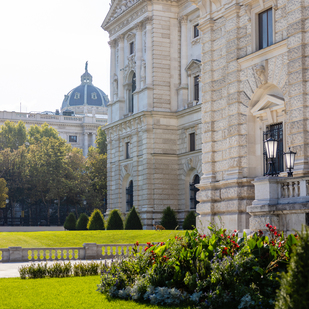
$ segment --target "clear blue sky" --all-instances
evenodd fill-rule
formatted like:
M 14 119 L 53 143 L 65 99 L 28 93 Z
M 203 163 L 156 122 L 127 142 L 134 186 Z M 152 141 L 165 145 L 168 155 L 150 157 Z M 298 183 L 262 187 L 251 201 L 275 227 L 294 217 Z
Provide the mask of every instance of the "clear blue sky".
M 108 11 L 110 0 L 16 0 L 12 1 L 2 1 L 0 13 L 0 38 L 1 42 L 0 83 L 0 110 L 20 111 L 20 102 L 22 112 L 53 110 L 60 108 L 64 95 L 80 84 L 80 77 L 84 71 L 86 61 L 88 61 L 88 71 L 93 75 L 93 84 L 109 95 L 109 60 L 110 54 L 108 42 L 108 34 L 100 27 Z

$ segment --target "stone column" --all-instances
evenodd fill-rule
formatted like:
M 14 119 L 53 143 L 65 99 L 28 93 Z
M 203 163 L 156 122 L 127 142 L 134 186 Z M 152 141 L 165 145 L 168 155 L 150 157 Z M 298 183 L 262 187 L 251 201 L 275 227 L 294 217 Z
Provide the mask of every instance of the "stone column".
M 110 60 L 111 58 L 110 67 L 110 103 L 113 103 L 115 99 L 115 94 L 118 92 L 118 89 L 113 89 L 115 88 L 114 81 L 114 76 L 116 72 L 116 47 L 115 40 L 111 40 L 113 41 L 109 41 L 110 49 Z M 115 92 L 116 90 L 116 93 Z
M 123 83 L 123 78 L 124 60 L 124 36 L 122 35 L 120 35 L 119 40 L 119 57 L 118 76 L 118 98 L 123 99 L 124 94 Z
M 94 133 L 92 133 L 92 146 L 95 147 L 96 147 L 95 141 L 96 139 L 96 134 Z
M 84 135 L 84 144 L 83 153 L 85 157 L 87 156 L 88 152 L 88 133 L 85 132 Z
M 142 52 L 142 23 L 138 23 L 137 27 L 136 28 L 137 32 L 136 30 L 136 90 L 140 90 L 141 86 L 141 70 Z
M 149 16 L 146 20 L 146 85 L 147 87 L 151 87 L 153 86 L 152 73 L 152 18 L 150 17 Z

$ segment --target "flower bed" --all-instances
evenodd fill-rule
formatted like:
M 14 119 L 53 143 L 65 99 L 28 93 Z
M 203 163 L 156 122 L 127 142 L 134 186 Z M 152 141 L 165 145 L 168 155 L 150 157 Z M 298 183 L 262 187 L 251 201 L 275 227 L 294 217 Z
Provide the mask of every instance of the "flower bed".
M 297 236 L 291 235 L 285 237 L 277 231 L 276 227 L 267 224 L 269 232 L 266 237 L 261 230 L 248 238 L 244 232 L 243 238 L 238 237 L 237 231 L 229 233 L 224 229 L 209 227 L 210 235 L 200 235 L 197 230 L 186 233 L 184 237 L 179 237 L 157 244 L 148 242 L 144 252 L 138 253 L 139 242 L 135 244 L 133 257 L 112 263 L 108 268 L 104 269 L 101 278 L 101 283 L 97 288 L 102 292 L 113 298 L 130 299 L 164 305 L 175 304 L 191 304 L 196 307 L 228 309 L 239 308 L 274 308 L 275 295 L 280 283 L 278 279 L 281 272 L 286 271 L 292 249 L 297 242 Z

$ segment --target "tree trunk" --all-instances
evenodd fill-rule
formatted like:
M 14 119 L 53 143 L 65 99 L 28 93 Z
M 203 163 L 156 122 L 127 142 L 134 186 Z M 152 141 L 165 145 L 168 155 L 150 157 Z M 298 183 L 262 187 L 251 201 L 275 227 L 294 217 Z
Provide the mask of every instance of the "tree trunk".
M 58 219 L 58 226 L 60 226 L 60 197 L 58 197 L 58 207 L 57 211 Z

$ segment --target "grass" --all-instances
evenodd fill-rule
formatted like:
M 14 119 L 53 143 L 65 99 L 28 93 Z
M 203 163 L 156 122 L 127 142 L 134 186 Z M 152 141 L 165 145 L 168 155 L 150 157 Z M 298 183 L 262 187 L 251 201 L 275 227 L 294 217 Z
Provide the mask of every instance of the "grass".
M 102 309 L 161 309 L 174 308 L 172 307 L 156 306 L 145 304 L 140 304 L 132 301 L 118 300 L 108 300 L 106 296 L 96 291 L 97 284 L 100 283 L 100 276 L 94 276 L 92 277 L 79 277 L 63 278 L 41 279 L 35 279 L 23 280 L 18 278 L 6 279 L 0 279 L 0 305 L 1 309 L 25 309 L 29 308 L 34 309 L 38 308 L 42 309 L 63 308 L 69 309 L 72 308 L 77 309 L 81 308 Z M 189 309 L 191 307 L 181 307 Z
M 5 248 L 15 246 L 20 246 L 24 248 L 67 247 L 82 247 L 83 243 L 112 244 L 132 244 L 138 241 L 142 244 L 148 242 L 158 242 L 165 241 L 177 235 L 184 235 L 185 231 L 163 230 L 164 231 L 146 230 L 123 230 L 121 231 L 67 231 L 45 232 L 0 232 L 0 248 Z

